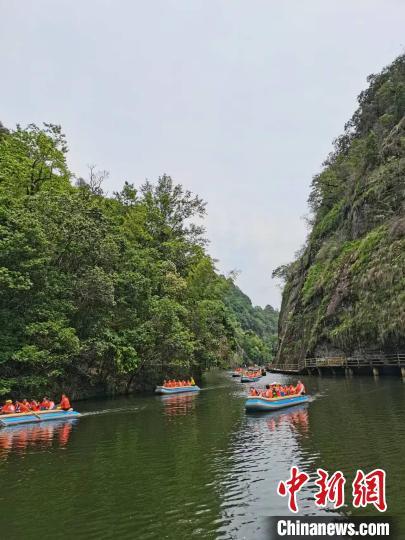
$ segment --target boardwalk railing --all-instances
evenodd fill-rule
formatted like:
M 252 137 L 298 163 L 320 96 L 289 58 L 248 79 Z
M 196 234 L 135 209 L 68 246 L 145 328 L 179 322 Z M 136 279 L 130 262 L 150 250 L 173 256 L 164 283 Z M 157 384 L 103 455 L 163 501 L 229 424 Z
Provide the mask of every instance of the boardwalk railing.
M 393 367 L 405 367 L 405 353 L 395 353 L 391 354 L 379 353 L 364 353 L 363 355 L 344 357 L 324 357 L 306 358 L 301 369 L 304 368 L 341 367 L 347 368 L 376 367 L 392 366 Z

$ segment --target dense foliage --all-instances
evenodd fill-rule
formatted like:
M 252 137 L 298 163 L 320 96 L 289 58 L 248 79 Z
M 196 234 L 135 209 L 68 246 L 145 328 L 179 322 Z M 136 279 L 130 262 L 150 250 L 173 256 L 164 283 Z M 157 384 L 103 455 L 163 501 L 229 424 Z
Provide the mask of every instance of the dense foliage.
M 232 314 L 235 328 L 237 329 L 237 342 L 240 346 L 241 354 L 245 362 L 252 361 L 258 364 L 272 360 L 274 356 L 277 343 L 277 333 L 278 311 L 268 304 L 264 309 L 259 306 L 253 306 L 249 297 L 240 290 L 234 283 L 232 279 L 228 279 L 228 291 L 224 298 L 225 303 Z
M 217 274 L 212 260 L 206 253 L 203 227 L 194 223 L 205 214 L 205 203 L 165 175 L 154 185 L 147 181 L 139 190 L 126 182 L 121 192 L 108 197 L 102 193 L 102 174 L 91 168 L 89 180 L 74 179 L 66 163 L 67 144 L 59 126 L 45 124 L 42 130 L 34 125 L 10 131 L 0 125 L 0 394 L 29 395 L 63 388 L 74 396 L 110 392 L 123 392 L 153 384 L 164 376 L 193 373 L 197 375 L 210 366 L 223 366 L 243 360 L 267 360 L 269 355 L 267 329 L 241 326 L 230 296 L 235 289 L 232 280 Z
M 329 354 L 360 354 L 366 350 L 382 350 L 388 352 L 405 350 L 405 70 L 405 56 L 401 56 L 378 75 L 371 75 L 368 80 L 370 85 L 359 97 L 359 107 L 345 129 L 345 133 L 335 141 L 335 149 L 325 162 L 323 171 L 313 179 L 309 202 L 313 214 L 312 227 L 307 243 L 296 261 L 275 271 L 275 275 L 286 279 L 279 325 L 279 352 L 277 360 L 278 364 L 299 363 L 306 356 Z

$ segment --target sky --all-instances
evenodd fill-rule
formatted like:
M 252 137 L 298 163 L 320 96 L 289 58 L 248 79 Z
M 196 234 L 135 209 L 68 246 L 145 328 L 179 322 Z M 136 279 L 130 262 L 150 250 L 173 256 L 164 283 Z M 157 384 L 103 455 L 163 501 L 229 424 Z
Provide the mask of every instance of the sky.
M 320 171 L 323 162 L 356 107 L 356 96 L 366 87 L 368 74 L 377 72 L 405 50 L 405 3 L 401 0 L 160 0 L 18 0 L 0 0 L 0 119 L 6 127 L 46 122 L 61 124 L 69 142 L 69 166 L 79 176 L 86 177 L 88 164 L 111 173 L 104 187 L 109 193 L 119 189 L 125 180 L 140 186 L 146 179 L 155 180 L 164 172 L 208 202 L 206 221 L 209 250 L 221 272 L 240 271 L 237 283 L 256 305 L 281 305 L 281 285 L 270 277 L 273 269 L 292 260 L 308 234 L 305 218 L 308 213 L 307 200 L 313 175 Z

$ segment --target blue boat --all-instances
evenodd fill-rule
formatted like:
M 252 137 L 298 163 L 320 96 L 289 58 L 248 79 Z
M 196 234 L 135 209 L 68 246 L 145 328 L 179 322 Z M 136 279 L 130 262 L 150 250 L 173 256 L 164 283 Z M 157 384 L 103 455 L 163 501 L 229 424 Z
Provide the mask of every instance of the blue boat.
M 309 396 L 305 395 L 298 395 L 294 396 L 289 396 L 277 398 L 266 398 L 258 396 L 254 396 L 250 397 L 246 400 L 245 407 L 246 411 L 251 412 L 265 412 L 277 410 L 288 407 L 305 403 L 309 401 Z
M 241 378 L 241 382 L 243 383 L 256 382 L 260 380 L 261 376 L 251 377 L 246 376 L 242 376 Z
M 179 393 L 193 392 L 197 392 L 200 391 L 200 387 L 196 385 L 192 385 L 194 386 L 187 386 L 171 387 L 157 386 L 155 390 L 155 393 L 163 395 L 167 395 Z
M 0 415 L 0 427 L 4 427 L 24 424 L 29 423 L 38 423 L 40 422 L 76 418 L 80 417 L 81 414 L 73 410 L 65 411 L 56 409 L 54 410 L 39 411 L 24 413 L 20 413 Z

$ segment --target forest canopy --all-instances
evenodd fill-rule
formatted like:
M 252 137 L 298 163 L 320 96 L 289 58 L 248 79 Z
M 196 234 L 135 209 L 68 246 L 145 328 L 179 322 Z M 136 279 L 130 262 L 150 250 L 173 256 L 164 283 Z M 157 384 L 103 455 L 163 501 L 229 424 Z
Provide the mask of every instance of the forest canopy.
M 10 130 L 0 125 L 0 394 L 22 395 L 64 389 L 76 396 L 129 391 L 150 386 L 165 376 L 194 373 L 198 376 L 203 370 L 216 366 L 224 367 L 243 362 L 269 362 L 273 356 L 278 313 L 269 306 L 264 309 L 253 307 L 249 299 L 235 285 L 232 278 L 220 275 L 207 251 L 201 218 L 206 214 L 206 203 L 164 174 L 154 183 L 147 182 L 138 188 L 127 181 L 121 190 L 110 196 L 104 193 L 102 180 L 107 174 L 91 168 L 88 179 L 76 178 L 67 166 L 67 141 L 60 127 L 52 124 Z

